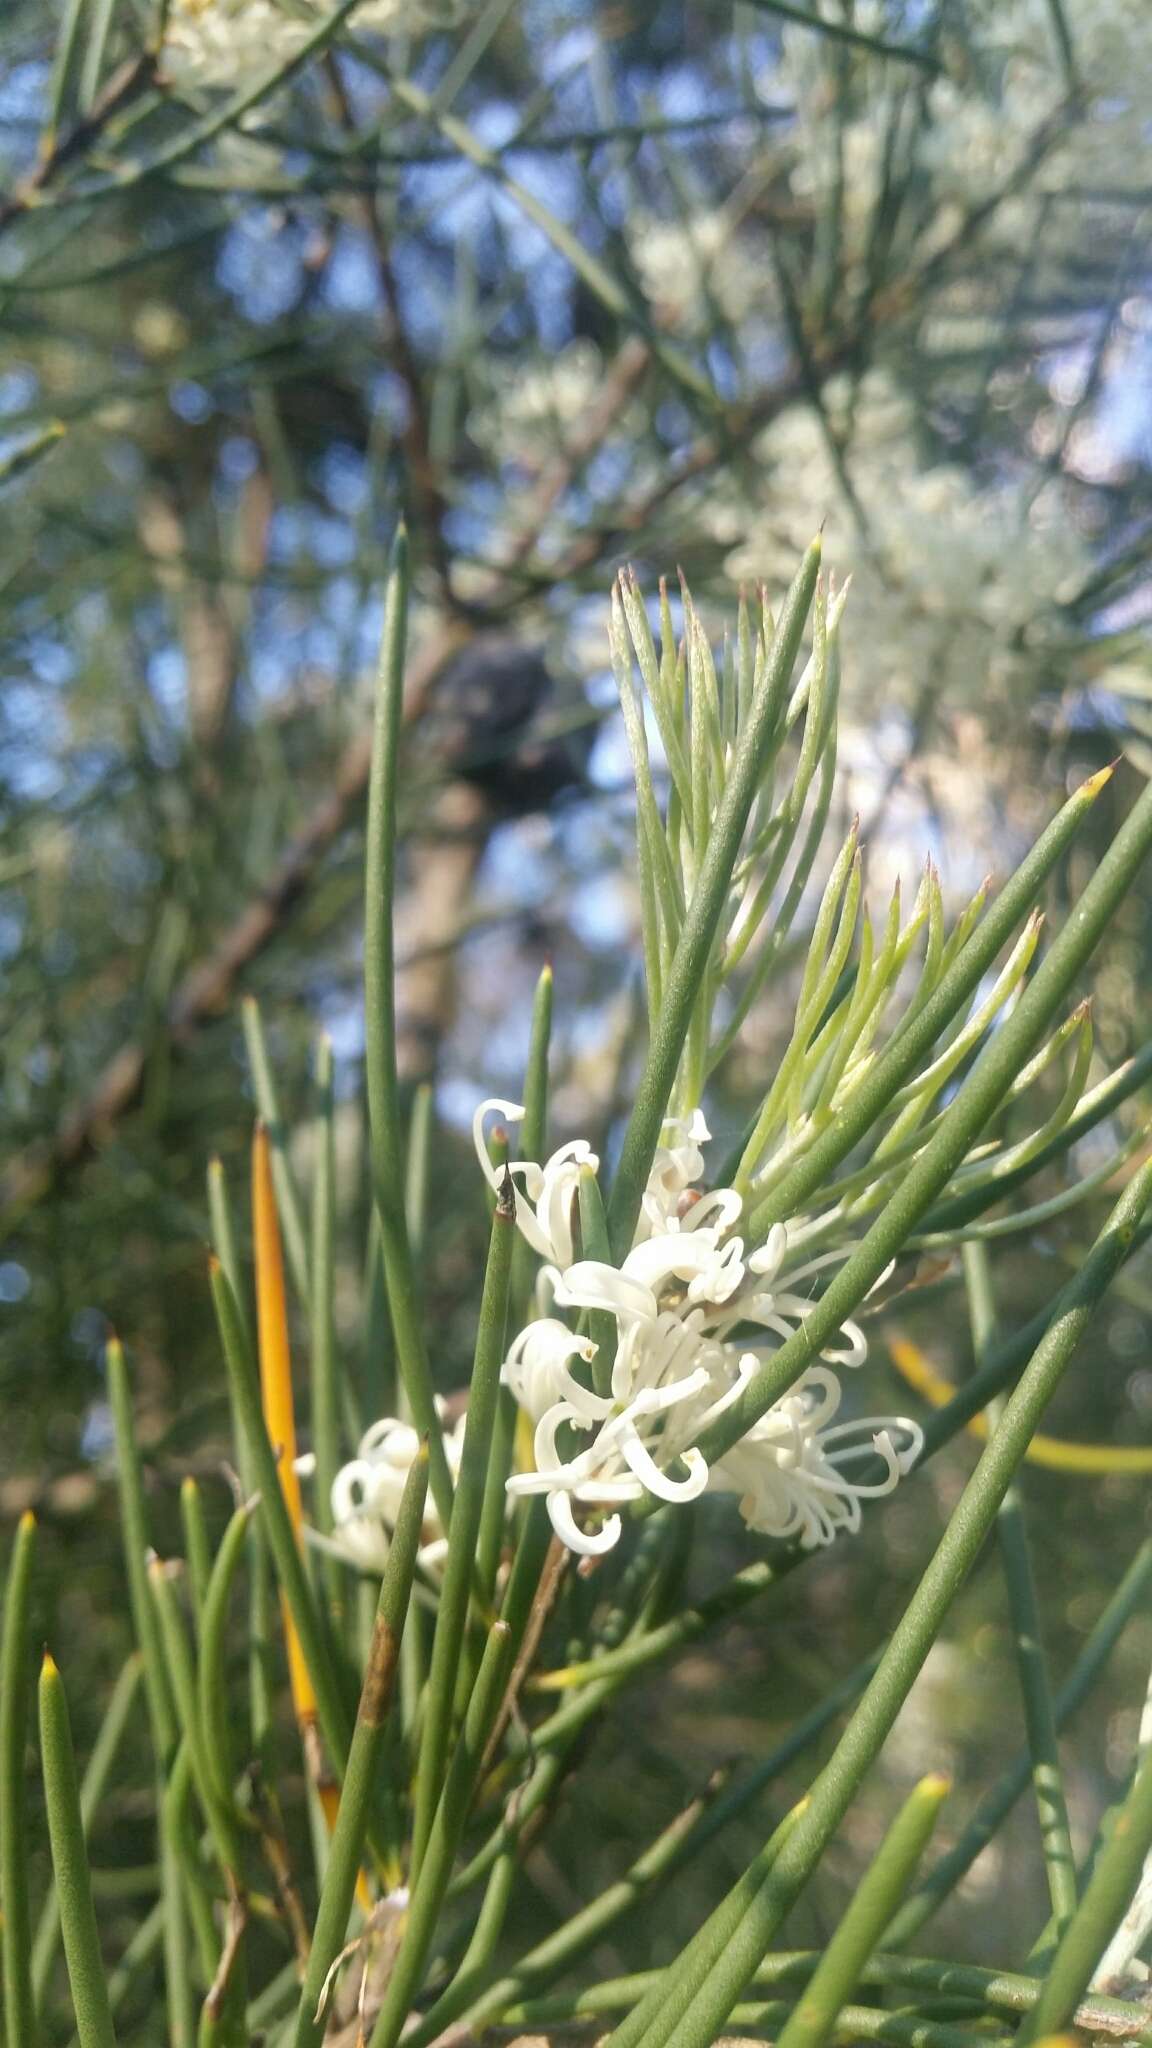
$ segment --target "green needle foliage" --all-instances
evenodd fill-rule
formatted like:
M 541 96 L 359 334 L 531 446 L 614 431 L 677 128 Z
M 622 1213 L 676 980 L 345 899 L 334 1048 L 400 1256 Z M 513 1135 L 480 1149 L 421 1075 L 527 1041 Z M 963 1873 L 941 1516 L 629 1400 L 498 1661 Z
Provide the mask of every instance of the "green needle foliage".
M 82 2048 L 116 2048 L 92 1893 L 67 1704 L 60 1675 L 52 1658 L 45 1654 L 39 1685 L 40 1737 L 53 1868 L 77 2028 Z
M 1128 1907 L 1152 1847 L 1152 1755 L 1146 1754 L 1125 1801 L 1112 1819 L 1083 1899 L 1065 1930 L 1053 1956 L 1025 2033 L 1030 2040 L 1058 2031 L 1070 2022 L 1107 1944 Z
M 840 2010 L 850 2001 L 866 1965 L 917 1868 L 950 1787 L 948 1780 L 938 1776 L 924 1779 L 914 1791 L 893 1824 L 833 1936 L 803 1996 L 780 2034 L 781 2048 L 820 2048 L 833 2032 Z
M 256 1005 L 244 1017 L 256 1104 L 265 1124 L 291 1291 L 284 1310 L 277 1237 L 262 1209 L 252 1274 L 237 1193 L 219 1159 L 208 1164 L 210 1276 L 234 1439 L 223 1476 L 198 1468 L 179 1495 L 183 1558 L 155 1555 L 155 1511 L 125 1348 L 106 1347 L 127 1602 L 135 1644 L 79 1788 L 61 1679 L 50 1658 L 42 1674 L 39 1758 L 56 1885 L 33 1899 L 27 1721 L 35 1524 L 21 1524 L 9 1568 L 0 1659 L 0 1889 L 8 2041 L 140 2041 L 150 1973 L 162 1979 L 168 2040 L 178 2048 L 363 2041 L 428 2048 L 448 2030 L 609 2019 L 614 2048 L 703 2048 L 734 2027 L 802 2048 L 850 2037 L 921 2048 L 1038 2038 L 1070 2023 L 1100 2038 L 1140 2029 L 1142 2009 L 1091 1984 L 1152 1852 L 1152 1765 L 1134 1761 L 1130 1794 L 1075 1871 L 1057 1737 L 1147 1597 L 1152 1551 L 1140 1549 L 1062 1685 L 1049 1670 L 1021 1476 L 1056 1390 L 1084 1370 L 1083 1340 L 1113 1286 L 1140 1286 L 1133 1257 L 1150 1237 L 1144 1046 L 1108 1071 L 1096 1048 L 1083 977 L 1152 845 L 1152 795 L 1140 795 L 1050 936 L 1039 915 L 1109 777 L 1083 782 L 996 892 L 983 888 L 950 924 L 943 880 L 929 867 L 907 914 L 896 893 L 873 930 L 858 827 L 832 846 L 840 677 L 852 615 L 809 547 L 775 621 L 762 599 L 742 603 L 728 646 L 714 653 L 688 590 L 649 611 L 636 578 L 621 576 L 611 602 L 611 652 L 633 761 L 647 1035 L 618 1078 L 627 1109 L 611 1175 L 586 1140 L 555 1148 L 548 1126 L 559 1049 L 551 968 L 536 986 L 522 1100 L 478 1106 L 475 1218 L 490 1195 L 487 1259 L 463 1294 L 474 1359 L 462 1417 L 435 1391 L 441 1332 L 432 1258 L 443 1141 L 430 1090 L 406 1099 L 397 1068 L 395 904 L 410 565 L 403 531 L 390 553 L 369 791 L 364 949 L 368 1214 L 342 1186 L 341 1087 L 324 1039 L 304 1145 Z M 912 1496 L 927 1563 L 891 1626 L 763 1751 L 713 1775 L 594 1888 L 577 1860 L 559 1923 L 543 1932 L 520 1912 L 527 1856 L 561 1827 L 609 1761 L 593 1734 L 629 1717 L 629 1689 L 752 1608 L 775 1643 L 774 1596 L 829 1541 L 843 1547 L 928 1457 L 943 1462 L 971 1423 L 987 1441 L 943 1525 L 922 1486 Z M 820 1955 L 775 1946 L 865 1787 L 967 1577 L 994 1531 L 1016 1651 L 1027 1749 L 1002 1756 L 988 1730 L 991 1788 L 952 1846 L 918 1878 L 947 1782 L 931 1772 L 897 1813 Z M 966 1283 L 976 1371 L 931 1413 L 833 1421 L 895 1263 L 910 1277 L 924 1249 L 930 1285 Z M 952 1962 L 904 1952 L 1031 1783 L 1054 1926 L 1030 1957 Z M 155 1886 L 110 1965 L 89 1852 L 116 1764 L 156 1828 Z M 751 1019 L 773 1016 L 780 1045 L 721 1183 L 708 1185 L 704 1121 Z M 359 1417 L 366 1382 L 346 1343 L 344 1238 L 357 1217 L 372 1344 L 385 1303 L 397 1375 L 395 1414 Z M 1021 1315 L 994 1281 L 995 1236 L 1030 1230 L 1057 1220 L 1074 1272 Z M 643 1961 L 673 1885 L 693 1924 L 676 1960 L 604 1983 L 588 1961 L 606 1936 Z M 719 1899 L 704 1850 L 738 1832 L 763 1844 Z M 743 1551 L 709 1583 L 704 1537 L 722 1518 Z M 128 1745 L 138 1684 L 147 1710 L 148 1759 Z M 764 1797 L 787 1771 L 804 1795 L 768 1814 Z
M 30 1685 L 29 1608 L 36 1537 L 36 1519 L 29 1513 L 22 1518 L 13 1550 L 5 1598 L 3 1634 L 0 1644 L 0 1884 L 5 2026 L 9 2039 L 34 2043 L 37 2037 L 34 2008 L 27 1868 L 24 1773 Z

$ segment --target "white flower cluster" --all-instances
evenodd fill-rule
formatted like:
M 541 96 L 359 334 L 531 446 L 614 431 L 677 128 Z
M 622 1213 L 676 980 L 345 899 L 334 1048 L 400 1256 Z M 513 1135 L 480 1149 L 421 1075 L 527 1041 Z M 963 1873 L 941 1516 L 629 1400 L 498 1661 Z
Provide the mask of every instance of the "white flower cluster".
M 164 68 L 175 84 L 191 88 L 240 90 L 255 82 L 275 65 L 290 62 L 330 10 L 316 0 L 303 0 L 288 7 L 275 0 L 174 0 L 168 16 L 164 47 Z M 366 33 L 404 33 L 418 37 L 455 24 L 461 15 L 463 0 L 364 0 L 351 16 L 349 28 Z
M 1152 13 L 1143 0 L 1083 0 L 1067 11 L 1081 101 L 1057 120 L 1068 88 L 1050 0 L 978 0 L 969 9 L 964 43 L 951 40 L 946 21 L 937 48 L 944 67 L 926 89 L 925 118 L 914 143 L 917 172 L 953 228 L 961 213 L 1003 192 L 1027 158 L 1033 137 L 1055 121 L 1052 145 L 1021 196 L 1009 197 L 991 216 L 984 232 L 1007 247 L 1017 247 L 1034 219 L 1031 192 L 1069 191 L 1092 181 L 1133 190 L 1142 176 L 1152 84 Z M 886 167 L 884 127 L 868 94 L 857 92 L 828 120 L 829 48 L 805 28 L 784 27 L 780 44 L 757 81 L 765 101 L 792 103 L 796 120 L 780 137 L 792 195 L 821 205 L 835 183 L 850 286 L 859 280 L 852 256 L 861 256 Z M 890 10 L 880 5 L 855 8 L 853 27 L 883 39 L 890 34 Z
M 738 215 L 723 208 L 704 208 L 667 219 L 641 211 L 633 215 L 627 225 L 631 253 L 647 299 L 654 309 L 660 327 L 679 333 L 697 335 L 710 333 L 718 317 L 733 323 L 778 310 L 768 255 L 761 238 Z
M 544 1264 L 537 1288 L 544 1308 L 610 1312 L 618 1332 L 609 1393 L 596 1393 L 589 1377 L 598 1346 L 547 1312 L 516 1335 L 501 1375 L 533 1425 L 534 1469 L 509 1478 L 509 1495 L 544 1493 L 554 1530 L 573 1552 L 592 1557 L 612 1549 L 622 1533 L 619 1507 L 647 1493 L 670 1503 L 694 1499 L 707 1490 L 736 1492 L 745 1522 L 755 1531 L 815 1548 L 860 1525 L 862 1499 L 890 1493 L 917 1460 L 924 1440 L 919 1425 L 904 1416 L 837 1421 L 842 1389 L 833 1367 L 860 1366 L 868 1349 L 859 1327 L 845 1322 L 837 1343 L 711 1468 L 697 1446 L 704 1429 L 733 1402 L 761 1363 L 764 1346 L 790 1338 L 813 1305 L 797 1288 L 849 1254 L 850 1245 L 791 1264 L 787 1229 L 777 1224 L 763 1245 L 750 1251 L 736 1231 L 743 1205 L 734 1189 L 700 1190 L 708 1128 L 700 1112 L 668 1124 L 649 1178 L 632 1248 L 620 1267 L 576 1258 L 573 1224 L 581 1169 L 597 1170 L 598 1158 L 583 1139 L 564 1145 L 545 1163 L 515 1161 L 518 1226 Z M 419 1438 L 409 1423 L 389 1416 L 374 1424 L 332 1486 L 333 1535 L 313 1540 L 368 1572 L 381 1572 Z M 515 1124 L 525 1112 L 515 1103 L 489 1098 L 473 1118 L 477 1156 L 491 1186 L 498 1182 L 483 1139 L 489 1114 Z M 419 1564 L 435 1577 L 447 1550 L 443 1526 L 430 1498 Z M 451 1474 L 459 1470 L 466 1416 L 444 1438 Z M 879 1456 L 886 1470 L 878 1480 L 852 1479 L 851 1467 Z
M 935 678 L 940 701 L 954 707 L 1008 698 L 1036 620 L 1050 614 L 1086 575 L 1090 560 L 1082 540 L 1060 520 L 1058 503 L 1041 499 L 1031 506 L 1013 486 L 982 491 L 959 465 L 923 466 L 918 456 L 914 408 L 882 369 L 867 374 L 854 398 L 841 380 L 830 380 L 825 396 L 833 420 L 854 404 L 849 467 L 858 496 L 867 507 L 872 551 L 861 546 L 841 506 L 840 489 L 818 419 L 807 406 L 790 407 L 757 438 L 753 451 L 766 494 L 761 508 L 717 493 L 703 514 L 718 539 L 733 544 L 725 566 L 734 581 L 787 573 L 804 538 L 832 507 L 839 550 L 853 580 L 853 700 L 866 710 L 916 702 L 926 676 Z
M 341 1468 L 331 1488 L 333 1534 L 329 1539 L 309 1531 L 315 1544 L 369 1573 L 382 1574 L 407 1477 L 420 1448 L 420 1436 L 409 1422 L 387 1416 L 373 1424 L 359 1443 L 357 1456 Z M 418 1563 L 425 1572 L 434 1576 L 442 1567 L 448 1546 L 444 1528 L 431 1493 L 427 1497 Z M 447 1461 L 453 1481 L 458 1477 L 463 1440 L 464 1417 L 443 1437 Z M 437 1410 L 443 1422 L 445 1405 L 437 1399 Z M 300 1461 L 311 1471 L 314 1460 Z
M 541 460 L 564 446 L 586 418 L 602 386 L 606 370 L 600 350 L 590 341 L 575 339 L 553 356 L 528 365 L 518 364 L 514 376 L 503 363 L 479 367 L 478 375 L 488 377 L 490 387 L 469 412 L 469 432 L 498 459 L 538 466 Z M 631 422 L 634 431 L 639 423 L 634 416 Z
M 788 1231 L 777 1224 L 763 1245 L 750 1250 L 736 1231 L 743 1204 L 733 1189 L 699 1190 L 707 1128 L 700 1112 L 668 1125 L 647 1186 L 633 1246 L 620 1267 L 574 1257 L 573 1218 L 581 1169 L 599 1165 L 585 1140 L 564 1146 L 545 1163 L 515 1162 L 510 1170 L 519 1182 L 518 1221 L 525 1238 L 546 1262 L 539 1282 L 544 1307 L 609 1312 L 617 1325 L 609 1391 L 597 1393 L 588 1376 L 598 1347 L 551 1312 L 541 1315 L 516 1337 L 502 1377 L 534 1424 L 534 1471 L 512 1475 L 510 1494 L 544 1493 L 554 1529 L 572 1551 L 593 1557 L 612 1549 L 621 1534 L 620 1506 L 647 1493 L 670 1503 L 694 1499 L 706 1490 L 735 1491 L 746 1523 L 757 1532 L 815 1547 L 859 1526 L 862 1498 L 890 1492 L 919 1456 L 923 1433 L 903 1416 L 836 1422 L 842 1391 L 832 1366 L 857 1367 L 867 1355 L 863 1333 L 851 1323 L 784 1397 L 710 1468 L 697 1446 L 704 1429 L 732 1404 L 761 1363 L 764 1347 L 790 1338 L 809 1313 L 812 1301 L 796 1289 L 848 1254 L 848 1246 L 790 1265 Z M 492 1099 L 481 1104 L 473 1121 L 477 1156 L 492 1185 L 497 1178 L 484 1142 L 484 1120 L 492 1112 L 513 1123 L 524 1115 L 516 1104 Z M 878 1454 L 886 1470 L 877 1481 L 853 1480 L 851 1467 Z

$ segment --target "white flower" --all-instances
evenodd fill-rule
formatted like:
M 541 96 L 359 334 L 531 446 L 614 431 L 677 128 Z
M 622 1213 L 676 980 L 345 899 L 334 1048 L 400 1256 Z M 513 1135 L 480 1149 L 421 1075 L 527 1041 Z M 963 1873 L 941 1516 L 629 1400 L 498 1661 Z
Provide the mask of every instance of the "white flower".
M 629 242 L 646 296 L 659 311 L 662 324 L 690 333 L 710 332 L 717 310 L 729 321 L 763 320 L 765 312 L 774 309 L 775 300 L 765 242 L 749 219 L 733 208 L 691 211 L 673 219 L 634 211 L 629 224 Z
M 475 366 L 481 379 L 468 421 L 470 431 L 500 463 L 530 464 L 534 469 L 583 424 L 602 391 L 605 373 L 601 352 L 594 344 L 580 338 L 565 345 L 556 355 L 526 365 L 521 361 L 512 374 L 503 362 L 489 358 L 486 364 Z
M 582 1165 L 596 1171 L 600 1162 L 586 1141 L 576 1140 L 560 1148 L 543 1167 L 532 1161 L 510 1161 L 509 1172 L 520 1179 L 523 1200 L 517 1200 L 517 1220 L 520 1230 L 535 1251 L 552 1264 L 562 1267 L 570 1264 L 574 1254 L 573 1217 Z M 494 1097 L 480 1103 L 473 1118 L 473 1140 L 479 1164 L 491 1188 L 498 1189 L 500 1176 L 488 1155 L 484 1134 L 485 1121 L 495 1111 L 508 1123 L 520 1122 L 526 1113 L 522 1106 Z
M 383 1572 L 405 1485 L 420 1448 L 420 1435 L 408 1422 L 387 1416 L 374 1423 L 361 1440 L 356 1457 L 341 1468 L 332 1484 L 331 1497 L 333 1532 L 329 1538 L 310 1532 L 314 1542 L 368 1573 Z M 445 1533 L 432 1495 L 428 1495 L 418 1563 L 433 1574 L 442 1566 L 447 1548 Z M 453 1480 L 458 1476 L 464 1429 L 464 1418 L 443 1438 L 447 1461 Z M 437 1412 L 443 1417 L 443 1404 L 437 1400 Z
M 557 1319 L 544 1317 L 529 1324 L 514 1340 L 500 1375 L 522 1408 L 535 1422 L 558 1401 L 565 1400 L 576 1410 L 594 1421 L 610 1407 L 585 1389 L 568 1368 L 568 1361 L 575 1356 L 589 1363 L 598 1350 L 595 1344 L 576 1335 Z
M 710 1469 L 709 1488 L 740 1493 L 740 1512 L 751 1530 L 781 1539 L 798 1538 L 804 1549 L 828 1545 L 842 1529 L 854 1533 L 861 1524 L 861 1500 L 888 1494 L 913 1467 L 923 1448 L 923 1432 L 915 1422 L 905 1417 L 864 1418 L 837 1423 L 832 1420 L 839 1408 L 842 1391 L 833 1373 L 814 1367 Z M 886 1467 L 883 1477 L 873 1482 L 851 1481 L 843 1468 L 878 1455 Z
M 1046 658 L 1047 636 L 1039 626 L 1082 581 L 1090 566 L 1083 536 L 1061 515 L 1059 501 L 1009 477 L 980 488 L 959 464 L 925 463 L 912 401 L 882 369 L 872 369 L 859 384 L 832 378 L 824 391 L 825 410 L 850 437 L 849 466 L 855 489 L 869 508 L 872 553 L 861 547 L 850 523 L 837 511 L 839 487 L 820 416 L 805 404 L 787 408 L 755 438 L 756 473 L 765 483 L 759 503 L 719 485 L 702 508 L 702 517 L 729 548 L 725 569 L 735 581 L 753 581 L 788 566 L 826 512 L 837 524 L 837 551 L 853 578 L 854 653 L 853 670 L 857 728 L 847 736 L 854 755 L 864 757 L 875 744 L 875 722 L 914 702 L 924 673 L 932 672 L 950 705 L 972 707 L 1019 687 L 1020 673 Z M 783 500 L 774 481 L 785 475 L 800 482 Z
M 600 1555 L 614 1546 L 622 1530 L 619 1514 L 611 1514 L 597 1533 L 581 1528 L 575 1520 L 573 1501 L 601 1508 L 640 1498 L 646 1490 L 669 1502 L 696 1498 L 708 1482 L 708 1467 L 689 1439 L 699 1431 L 700 1398 L 710 1387 L 710 1373 L 703 1361 L 674 1378 L 678 1366 L 687 1365 L 698 1346 L 698 1330 L 685 1345 L 683 1328 L 674 1316 L 634 1319 L 619 1345 L 614 1366 L 611 1399 L 581 1393 L 580 1405 L 562 1399 L 546 1410 L 537 1423 L 534 1440 L 535 1472 L 514 1475 L 507 1484 L 512 1494 L 545 1493 L 552 1525 L 568 1547 L 583 1555 Z M 593 1441 L 575 1454 L 558 1443 L 561 1428 L 587 1431 L 600 1422 Z M 666 1465 L 682 1453 L 686 1476 L 674 1479 L 657 1461 L 657 1452 Z M 687 1426 L 673 1411 L 686 1405 L 691 1411 Z
M 636 1234 L 636 1242 L 670 1226 L 679 1219 L 681 1202 L 689 1189 L 702 1177 L 705 1159 L 700 1148 L 711 1136 L 702 1112 L 697 1108 L 689 1118 L 666 1120 L 662 1131 L 675 1141 L 658 1147 L 642 1202 L 641 1215 Z
M 525 1236 L 547 1260 L 537 1292 L 542 1307 L 610 1314 L 617 1332 L 608 1393 L 590 1383 L 598 1346 L 553 1314 L 543 1314 L 515 1337 L 501 1377 L 534 1423 L 534 1469 L 509 1478 L 510 1495 L 544 1494 L 553 1528 L 570 1549 L 584 1556 L 598 1556 L 613 1548 L 622 1531 L 621 1507 L 648 1494 L 670 1503 L 692 1500 L 707 1489 L 735 1491 L 749 1527 L 812 1548 L 859 1526 L 861 1499 L 890 1492 L 919 1455 L 923 1439 L 916 1424 L 900 1417 L 834 1422 L 842 1394 L 831 1365 L 856 1367 L 867 1355 L 861 1329 L 848 1321 L 814 1367 L 710 1469 L 699 1448 L 701 1434 L 734 1402 L 771 1350 L 766 1339 L 788 1340 L 811 1312 L 813 1300 L 797 1290 L 853 1251 L 849 1243 L 789 1265 L 790 1231 L 781 1223 L 751 1252 L 734 1232 L 743 1212 L 734 1189 L 697 1190 L 708 1132 L 700 1112 L 668 1125 L 649 1178 L 633 1245 L 620 1266 L 573 1258 L 573 1207 L 580 1169 L 598 1164 L 586 1143 L 566 1145 L 542 1167 L 527 1161 L 513 1166 L 535 1207 L 520 1213 Z M 496 1181 L 483 1139 L 484 1119 L 494 1109 L 513 1122 L 523 1114 L 516 1106 L 493 1100 L 480 1106 L 474 1125 L 476 1148 L 487 1178 Z M 846 1468 L 875 1453 L 884 1463 L 880 1480 L 851 1480 Z M 577 1506 L 592 1511 L 588 1525 L 577 1517 Z M 801 1243 L 813 1225 L 795 1232 Z
M 633 1248 L 619 1269 L 598 1261 L 578 1261 L 562 1273 L 553 1293 L 558 1305 L 588 1309 L 606 1309 L 626 1319 L 630 1317 L 653 1319 L 659 1314 L 659 1298 L 670 1285 L 691 1304 L 728 1304 L 745 1278 L 742 1238 L 734 1237 L 721 1244 L 735 1202 L 737 1214 L 741 1203 L 732 1191 L 725 1191 L 718 1224 L 691 1230 L 678 1230 L 648 1239 Z M 699 1206 L 712 1205 L 715 1198 L 706 1196 Z

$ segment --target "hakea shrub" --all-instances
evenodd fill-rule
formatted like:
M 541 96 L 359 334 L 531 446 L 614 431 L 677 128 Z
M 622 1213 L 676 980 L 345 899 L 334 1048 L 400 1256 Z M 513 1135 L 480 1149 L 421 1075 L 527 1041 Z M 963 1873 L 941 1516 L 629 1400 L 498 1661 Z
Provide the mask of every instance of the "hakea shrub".
M 1037 903 L 1108 778 L 1096 775 L 1073 795 L 998 893 L 983 888 L 951 925 L 930 865 L 906 916 L 898 892 L 874 929 L 855 826 L 829 859 L 844 605 L 809 548 L 779 613 L 745 602 L 718 657 L 687 592 L 649 607 L 630 573 L 613 592 L 609 642 L 632 759 L 648 1040 L 609 1182 L 599 1140 L 547 1141 L 551 975 L 537 989 L 523 1099 L 475 1106 L 476 1196 L 492 1210 L 467 1405 L 454 1421 L 433 1379 L 419 1265 L 433 1149 L 429 1098 L 403 1105 L 396 1075 L 392 934 L 408 574 L 402 534 L 391 563 L 375 723 L 365 898 L 366 1078 L 374 1203 L 368 1271 L 381 1279 L 398 1377 L 390 1414 L 361 1414 L 358 1376 L 344 1370 L 334 1313 L 335 1163 L 331 1051 L 320 1046 L 311 1215 L 306 1217 L 256 1007 L 244 1019 L 261 1122 L 252 1151 L 253 1290 L 219 1166 L 210 1168 L 211 1280 L 232 1409 L 235 1512 L 214 1537 L 196 1481 L 184 1485 L 185 1560 L 154 1557 L 124 1350 L 108 1347 L 129 1600 L 137 1641 L 80 1792 L 60 1671 L 48 1657 L 40 1677 L 40 1757 L 56 1886 L 32 1928 L 24 1774 L 35 1522 L 21 1524 L 9 1570 L 0 1676 L 0 1943 L 8 2042 L 124 2042 L 425 2045 L 506 2029 L 610 2028 L 613 2048 L 703 2048 L 730 2028 L 811 2048 L 835 2035 L 926 2048 L 1041 2038 L 1062 2027 L 1143 2036 L 1144 2005 L 1111 1995 L 1139 1975 L 1152 1917 L 1142 1866 L 1152 1844 L 1152 1761 L 1136 1759 L 1121 1815 L 1076 1866 L 1055 1734 L 1152 1583 L 1152 1545 L 1136 1554 L 1062 1692 L 1050 1690 L 1021 1514 L 1001 1514 L 1046 1408 L 1112 1278 L 1145 1240 L 1152 1171 L 1138 1098 L 1152 1054 L 1103 1071 L 1077 984 L 1152 842 L 1152 794 L 1141 795 L 1056 936 L 1043 940 Z M 625 1686 L 771 1592 L 970 1424 L 986 1446 L 890 1638 L 730 1784 L 712 1781 L 614 1881 L 530 1947 L 514 1911 L 527 1846 L 550 1826 L 559 1786 L 586 1767 L 580 1737 Z M 823 1953 L 779 1951 L 778 1933 L 874 1763 L 980 1548 L 995 1526 L 1018 1645 L 1030 1742 L 944 1857 L 917 1876 L 947 1785 L 930 1775 L 902 1808 Z M 1036 1785 L 1052 1919 L 1017 1971 L 907 1952 L 1031 1778 Z M 585 1960 L 609 1930 L 643 1958 L 648 1903 L 838 1721 L 843 1724 L 823 1767 L 723 1899 L 698 1889 L 693 1938 L 667 1968 L 602 1982 Z M 928 1402 L 919 1415 L 865 1415 L 857 1396 L 871 1328 L 912 1254 L 965 1286 L 978 1370 L 958 1393 L 892 1346 Z M 115 1960 L 97 1914 L 85 1839 L 141 1683 L 150 1731 L 158 1878 L 156 1901 Z M 1025 1326 L 994 1308 L 990 1248 L 1000 1237 L 1089 1214 L 1072 1277 Z M 767 990 L 787 1020 L 763 1094 L 723 1159 L 709 1131 L 709 1087 Z M 694 1501 L 732 1495 L 748 1554 L 736 1574 L 684 1605 Z M 295 1768 L 273 1736 L 282 1680 L 299 1730 L 310 1853 L 300 1857 Z M 1064 1465 L 1147 1471 L 1148 1453 L 1062 1445 Z M 306 1386 L 294 1389 L 288 1343 L 293 1320 L 310 1352 Z M 1098 1164 L 1077 1177 L 1078 1141 L 1092 1132 Z

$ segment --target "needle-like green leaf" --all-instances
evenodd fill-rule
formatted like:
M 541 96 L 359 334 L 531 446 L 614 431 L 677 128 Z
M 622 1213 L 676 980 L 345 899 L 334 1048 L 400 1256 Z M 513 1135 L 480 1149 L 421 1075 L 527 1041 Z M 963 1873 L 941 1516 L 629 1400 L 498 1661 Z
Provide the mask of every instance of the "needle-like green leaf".
M 382 1242 L 389 1311 L 399 1368 L 415 1425 L 428 1440 L 431 1490 L 445 1527 L 451 1522 L 453 1489 L 436 1408 L 405 1211 L 405 1144 L 396 1061 L 393 908 L 396 886 L 397 816 L 409 574 L 407 534 L 402 526 L 395 537 L 390 560 L 376 699 L 367 824 L 364 953 L 366 1072 L 374 1195 Z
M 3 1962 L 3 1997 L 6 2034 L 9 2042 L 26 2042 L 34 2048 L 38 2038 L 32 1980 L 26 1832 L 26 1751 L 31 1675 L 28 1638 L 32 1575 L 36 1546 L 36 1518 L 28 1511 L 18 1525 L 7 1578 L 0 1649 L 0 1952 Z
M 67 1966 L 81 2048 L 117 2048 L 107 1989 L 107 1975 L 100 1949 L 66 1699 L 59 1673 L 52 1656 L 45 1654 L 39 1686 L 40 1735 L 51 1850 Z

